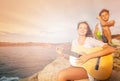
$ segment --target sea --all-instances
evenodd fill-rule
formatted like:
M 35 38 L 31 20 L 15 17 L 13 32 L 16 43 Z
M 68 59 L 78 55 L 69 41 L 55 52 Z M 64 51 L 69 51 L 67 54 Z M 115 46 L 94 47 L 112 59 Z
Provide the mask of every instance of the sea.
M 57 55 L 55 47 L 41 46 L 3 46 L 1 47 L 0 48 L 0 81 L 19 81 L 19 79 L 28 77 L 33 75 L 38 72 L 39 72 L 43 69 L 44 69 L 45 66 L 47 66 L 47 64 L 51 63 L 57 56 Z

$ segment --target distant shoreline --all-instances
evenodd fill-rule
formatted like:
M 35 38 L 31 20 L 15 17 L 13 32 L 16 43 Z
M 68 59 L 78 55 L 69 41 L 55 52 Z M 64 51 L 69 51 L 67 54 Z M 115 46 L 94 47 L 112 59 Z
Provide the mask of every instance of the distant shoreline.
M 46 47 L 50 46 L 54 46 L 64 44 L 70 44 L 70 42 L 60 43 L 47 43 L 33 42 L 0 42 L 0 47 L 3 46 L 48 46 Z M 117 35 L 112 35 L 112 39 L 116 39 L 120 40 L 120 34 L 115 34 Z
M 0 46 L 47 46 L 51 44 L 43 43 L 39 43 L 29 42 L 23 42 L 25 43 L 20 42 L 16 43 L 12 42 L 14 43 L 10 42 L 0 42 Z
M 29 42 L 23 42 L 25 43 L 20 42 L 16 43 L 12 42 L 0 42 L 0 47 L 13 46 L 38 46 L 47 47 L 51 47 L 63 45 L 70 45 L 70 42 L 60 43 L 43 43 Z

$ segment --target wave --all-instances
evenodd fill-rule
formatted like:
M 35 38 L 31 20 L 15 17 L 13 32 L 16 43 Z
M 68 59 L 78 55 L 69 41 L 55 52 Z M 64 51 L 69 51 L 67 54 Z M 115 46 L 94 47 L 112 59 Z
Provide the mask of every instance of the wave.
M 0 78 L 0 81 L 19 81 L 20 78 L 18 77 L 8 77 L 4 76 Z

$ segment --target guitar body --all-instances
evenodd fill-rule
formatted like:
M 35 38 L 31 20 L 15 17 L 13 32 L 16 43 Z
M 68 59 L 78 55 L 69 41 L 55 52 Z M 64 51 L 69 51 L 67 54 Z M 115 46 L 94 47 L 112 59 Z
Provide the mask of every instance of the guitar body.
M 88 73 L 96 79 L 99 80 L 104 80 L 110 77 L 112 71 L 113 65 L 113 58 L 112 54 L 111 54 L 104 56 L 100 57 L 99 66 L 98 70 L 95 69 L 98 58 L 94 58 L 89 60 L 85 63 L 83 64 L 76 64 L 76 62 L 75 62 L 78 58 L 71 56 L 70 55 L 70 60 L 69 60 L 72 66 L 78 67 L 82 67 L 86 69 Z M 89 53 L 95 52 L 103 49 L 101 47 L 89 48 L 82 48 L 84 47 L 80 48 L 74 49 L 72 50 L 77 53 L 81 52 L 82 49 L 82 53 L 83 52 L 87 54 L 91 54 Z

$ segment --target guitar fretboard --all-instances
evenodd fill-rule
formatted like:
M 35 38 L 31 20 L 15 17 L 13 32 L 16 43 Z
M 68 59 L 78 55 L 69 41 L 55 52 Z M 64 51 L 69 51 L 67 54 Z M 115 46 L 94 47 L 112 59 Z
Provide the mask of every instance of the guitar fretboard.
M 78 58 L 83 54 L 79 54 L 75 52 L 68 50 L 63 50 L 63 53 L 68 54 L 77 58 Z

